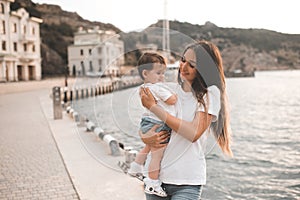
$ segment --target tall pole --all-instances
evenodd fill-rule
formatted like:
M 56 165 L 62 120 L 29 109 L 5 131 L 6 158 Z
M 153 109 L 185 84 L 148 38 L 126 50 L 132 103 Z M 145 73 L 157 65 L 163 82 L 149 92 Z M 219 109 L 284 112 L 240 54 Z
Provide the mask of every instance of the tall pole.
M 169 29 L 169 21 L 167 17 L 167 0 L 165 0 L 164 3 L 164 12 L 163 29 L 163 49 L 165 56 L 167 59 L 168 61 L 170 58 L 170 46 Z

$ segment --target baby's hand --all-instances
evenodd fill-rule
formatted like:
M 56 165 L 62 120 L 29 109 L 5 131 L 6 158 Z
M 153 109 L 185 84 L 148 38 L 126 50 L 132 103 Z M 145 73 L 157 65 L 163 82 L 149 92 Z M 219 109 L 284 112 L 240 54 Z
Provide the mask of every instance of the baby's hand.
M 145 87 L 146 88 L 142 87 L 141 86 L 140 92 L 140 96 L 142 103 L 143 106 L 150 110 L 151 107 L 155 105 L 156 105 L 156 101 L 154 97 L 150 91 L 149 88 Z

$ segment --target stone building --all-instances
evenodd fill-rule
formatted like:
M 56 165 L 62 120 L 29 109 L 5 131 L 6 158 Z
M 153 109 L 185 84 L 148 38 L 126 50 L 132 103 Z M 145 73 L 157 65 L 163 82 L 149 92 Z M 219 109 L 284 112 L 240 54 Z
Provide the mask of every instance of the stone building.
M 118 76 L 120 73 L 120 68 L 124 63 L 124 42 L 119 39 L 120 36 L 113 31 L 105 31 L 101 30 L 100 31 L 98 27 L 94 27 L 94 29 L 83 30 L 83 28 L 79 28 L 78 32 L 74 33 L 74 43 L 68 47 L 68 64 L 70 75 L 77 76 L 85 75 L 92 76 L 103 76 L 101 75 Z
M 10 3 L 14 2 L 14 0 L 0 0 L 0 70 L 0 82 L 27 80 L 41 80 L 41 68 L 40 37 L 40 29 L 39 25 L 42 23 L 42 19 L 31 17 L 27 11 L 23 8 L 18 8 L 20 9 L 14 11 L 10 10 Z

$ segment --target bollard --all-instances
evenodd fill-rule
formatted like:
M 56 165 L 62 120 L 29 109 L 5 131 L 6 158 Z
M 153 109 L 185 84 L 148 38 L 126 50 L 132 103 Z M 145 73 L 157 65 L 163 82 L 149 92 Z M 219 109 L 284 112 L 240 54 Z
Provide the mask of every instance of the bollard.
M 98 94 L 97 87 L 95 87 L 95 96 L 99 95 Z
M 79 98 L 79 92 L 77 88 L 76 89 L 76 93 L 75 97 L 76 95 L 76 100 L 80 99 Z
M 61 96 L 60 87 L 53 87 L 52 91 L 53 101 L 53 107 L 54 119 L 62 119 L 62 111 L 61 100 Z
M 116 156 L 120 155 L 120 151 L 118 143 L 115 138 L 114 139 L 111 135 L 107 134 L 105 136 L 104 134 L 103 141 L 104 141 L 109 145 L 111 153 L 111 155 Z
M 101 94 L 105 94 L 105 87 L 103 86 L 102 85 Z
M 89 91 L 87 87 L 86 89 L 86 98 L 90 97 L 89 96 Z
M 95 125 L 92 121 L 88 121 L 86 125 L 87 131 L 93 131 L 95 129 Z
M 62 100 L 66 103 L 68 101 L 67 94 L 68 88 L 66 87 L 64 87 L 64 100 Z
M 74 110 L 75 109 L 71 108 L 68 113 L 69 113 L 69 116 L 72 117 L 74 112 Z
M 80 117 L 79 121 L 78 126 L 81 127 L 85 126 L 85 124 L 87 120 L 87 119 L 84 115 L 80 115 Z
M 72 110 L 71 106 L 67 106 L 66 108 L 66 112 L 69 113 L 70 113 L 71 108 Z
M 70 95 L 69 99 L 72 103 L 73 99 L 73 90 L 70 90 Z
M 91 98 L 94 94 L 93 88 L 91 86 L 90 93 Z
M 74 122 L 79 122 L 80 121 L 78 112 L 74 111 L 76 112 L 73 112 L 73 116 L 72 114 L 74 120 L 76 121 Z
M 103 87 L 101 86 L 99 86 L 99 95 L 103 94 Z
M 135 158 L 138 152 L 135 150 L 133 150 L 133 147 L 128 146 L 130 147 L 125 147 L 124 149 L 125 153 L 124 151 L 125 159 L 125 163 L 129 164 L 134 161 Z
M 66 105 L 62 100 L 61 102 L 61 106 L 63 109 L 67 106 Z
M 130 150 L 127 155 L 127 158 L 125 158 L 126 160 L 126 162 L 130 163 L 134 161 L 136 156 L 138 152 L 137 150 Z
M 82 87 L 81 92 L 81 99 L 84 99 L 84 89 Z
M 102 141 L 105 134 L 103 129 L 99 127 L 97 127 L 94 129 L 94 133 L 97 135 L 95 136 L 98 136 Z

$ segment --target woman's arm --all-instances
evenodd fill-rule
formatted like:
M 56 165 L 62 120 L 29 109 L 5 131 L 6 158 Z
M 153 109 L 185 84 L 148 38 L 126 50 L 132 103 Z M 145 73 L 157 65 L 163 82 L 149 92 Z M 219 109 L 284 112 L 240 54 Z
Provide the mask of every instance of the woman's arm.
M 139 134 L 141 138 L 144 143 L 150 145 L 152 147 L 159 148 L 164 147 L 168 144 L 161 144 L 164 142 L 170 137 L 170 135 L 168 131 L 155 132 L 155 130 L 161 126 L 162 125 L 156 124 L 158 125 L 154 125 L 147 133 L 143 133 L 140 131 L 139 130 Z
M 189 122 L 175 117 L 171 115 L 162 109 L 161 107 L 157 106 L 154 98 L 148 88 L 144 88 L 146 89 L 140 91 L 141 100 L 144 107 L 145 107 L 155 114 L 158 118 L 165 122 L 170 128 L 185 138 L 192 142 L 193 142 L 197 141 L 204 132 L 209 126 L 211 122 L 213 116 L 204 112 L 197 112 L 192 122 Z

